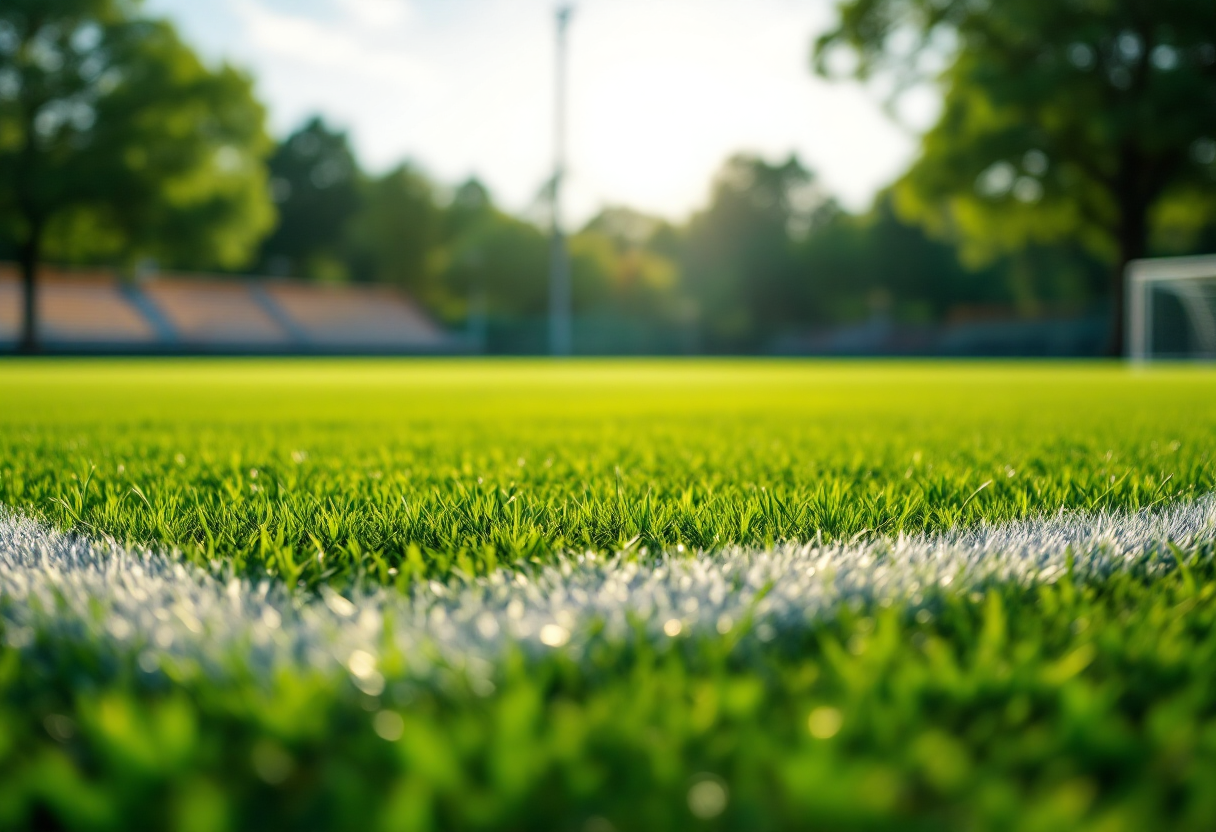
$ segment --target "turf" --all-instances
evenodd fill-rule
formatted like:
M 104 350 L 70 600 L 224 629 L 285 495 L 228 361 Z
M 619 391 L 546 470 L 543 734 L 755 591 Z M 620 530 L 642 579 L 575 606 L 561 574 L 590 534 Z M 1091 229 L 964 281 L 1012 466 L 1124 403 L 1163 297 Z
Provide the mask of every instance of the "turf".
M 157 565 L 139 557 L 94 560 L 104 585 L 123 595 L 124 619 L 47 544 L 25 544 L 0 571 L 0 829 L 426 829 L 1069 830 L 1216 829 L 1216 537 L 1209 518 L 1216 467 L 1216 374 L 1198 367 L 1130 371 L 1097 365 L 744 362 L 607 362 L 10 362 L 0 366 L 0 502 L 57 528 L 182 551 Z M 582 572 L 606 561 L 639 580 L 663 614 L 592 617 L 543 649 L 534 636 L 479 660 L 414 641 L 415 653 L 397 649 L 411 610 L 421 626 L 482 628 L 464 599 L 522 598 L 554 609 L 592 597 Z M 934 554 L 934 534 L 1020 541 L 1009 521 L 1055 515 L 1061 508 L 1080 513 L 1025 528 L 1098 528 L 1097 512 L 1200 513 L 1191 531 L 1122 559 L 1105 542 L 1022 544 L 1030 572 L 965 581 Z M 314 611 L 345 621 L 363 641 L 329 644 L 337 671 L 289 639 Z M 685 606 L 687 593 L 718 604 L 695 583 L 716 563 L 725 605 L 741 599 L 728 627 Z M 245 636 L 199 618 L 206 592 L 256 622 Z M 799 623 L 766 628 L 765 601 L 798 619 L 801 597 L 836 598 Z M 819 550 L 845 552 L 854 583 L 811 569 Z M 223 672 L 171 662 L 188 634 Z M 790 579 L 753 571 L 769 548 L 789 553 Z M 938 571 L 924 587 L 899 570 L 916 550 Z M 881 557 L 886 536 L 927 534 Z M 362 597 L 384 598 L 382 614 L 359 612 Z M 904 596 L 871 591 L 898 575 Z M 253 659 L 268 653 L 290 658 L 259 671 Z
M 538 362 L 183 362 L 8 363 L 0 368 L 0 501 L 64 527 L 179 548 L 195 562 L 218 561 L 312 586 L 369 575 L 384 582 L 486 571 L 520 561 L 542 561 L 558 550 L 688 549 L 929 531 L 1049 513 L 1062 508 L 1138 508 L 1212 490 L 1216 400 L 1210 372 L 1186 368 L 1144 373 L 1094 366 L 757 362 L 578 362 L 557 368 Z

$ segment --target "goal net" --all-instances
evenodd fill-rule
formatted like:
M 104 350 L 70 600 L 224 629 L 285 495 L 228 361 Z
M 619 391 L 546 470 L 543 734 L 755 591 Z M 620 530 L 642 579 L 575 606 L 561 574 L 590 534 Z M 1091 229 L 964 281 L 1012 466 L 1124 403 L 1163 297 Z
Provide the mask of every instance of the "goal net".
M 1148 259 L 1131 262 L 1127 270 L 1127 353 L 1132 360 L 1142 362 L 1157 359 L 1216 359 L 1216 255 L 1206 256 Z

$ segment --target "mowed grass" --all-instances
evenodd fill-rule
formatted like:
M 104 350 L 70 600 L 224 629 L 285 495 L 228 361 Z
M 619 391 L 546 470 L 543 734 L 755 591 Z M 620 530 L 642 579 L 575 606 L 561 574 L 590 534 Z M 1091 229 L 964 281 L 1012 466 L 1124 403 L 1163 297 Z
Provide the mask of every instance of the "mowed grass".
M 493 691 L 470 684 L 456 668 L 431 685 L 393 676 L 382 695 L 370 697 L 341 679 L 305 674 L 277 676 L 272 683 L 220 684 L 144 670 L 136 661 L 102 660 L 83 643 L 44 640 L 29 649 L 0 648 L 0 822 L 4 829 L 133 830 L 541 830 L 705 830 L 847 832 L 1143 832 L 1211 832 L 1216 820 L 1216 562 L 1211 544 L 1177 553 L 1190 566 L 1158 574 L 1120 573 L 1091 584 L 1062 580 L 1033 588 L 996 584 L 978 596 L 944 590 L 934 593 L 931 616 L 875 605 L 852 608 L 812 629 L 792 630 L 758 651 L 750 634 L 602 644 L 580 660 L 559 650 L 535 662 L 510 654 L 495 670 Z
M 1199 539 L 1132 568 L 1080 581 L 1069 570 L 1050 583 L 926 588 L 923 605 L 857 603 L 820 622 L 761 640 L 743 621 L 728 632 L 596 641 L 584 652 L 507 653 L 477 683 L 455 666 L 422 679 L 400 666 L 378 695 L 323 673 L 249 674 L 211 680 L 145 664 L 138 644 L 124 654 L 97 624 L 40 633 L 9 633 L 0 591 L 0 829 L 269 830 L 724 830 L 1125 832 L 1216 829 L 1216 559 L 1212 541 Z M 1097 365 L 742 362 L 183 361 L 179 362 L 46 362 L 0 364 L 0 501 L 63 527 L 181 548 L 187 557 L 313 584 L 446 578 L 574 549 L 704 547 L 915 532 L 1076 509 L 1137 509 L 1212 492 L 1216 446 L 1216 375 L 1202 368 L 1128 369 Z
M 398 582 L 545 559 L 557 550 L 696 549 L 922 532 L 1072 509 L 1134 509 L 1208 492 L 1216 475 L 1216 376 L 1204 369 L 1182 368 L 1135 372 L 1116 366 L 979 363 L 956 364 L 746 361 L 571 361 L 225 361 L 11 362 L 0 366 L 0 501 L 67 528 L 178 548 L 196 562 L 223 561 L 249 573 L 275 575 L 293 583 L 345 582 L 355 576 Z

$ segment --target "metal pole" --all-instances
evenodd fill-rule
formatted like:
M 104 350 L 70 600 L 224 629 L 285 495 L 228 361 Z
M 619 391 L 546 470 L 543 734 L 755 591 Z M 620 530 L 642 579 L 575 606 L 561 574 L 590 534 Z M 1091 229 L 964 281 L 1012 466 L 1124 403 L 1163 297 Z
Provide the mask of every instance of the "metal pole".
M 557 11 L 556 90 L 555 107 L 554 168 L 552 184 L 552 230 L 550 273 L 550 312 L 549 333 L 550 351 L 553 356 L 569 356 L 572 352 L 572 301 L 570 260 L 562 225 L 560 196 L 566 167 L 566 142 L 567 32 L 572 10 L 571 6 L 562 6 Z

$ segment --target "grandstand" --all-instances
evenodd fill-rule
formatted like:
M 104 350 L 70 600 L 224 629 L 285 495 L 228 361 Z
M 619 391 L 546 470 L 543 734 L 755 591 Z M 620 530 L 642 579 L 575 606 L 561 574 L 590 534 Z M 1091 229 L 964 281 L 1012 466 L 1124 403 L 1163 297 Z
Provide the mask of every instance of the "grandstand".
M 380 286 L 328 286 L 276 279 L 176 274 L 163 274 L 133 282 L 123 281 L 109 271 L 45 268 L 39 278 L 38 313 L 40 339 L 44 349 L 55 352 L 334 354 L 369 353 L 388 354 L 461 352 L 465 345 L 428 318 L 406 295 L 392 288 Z M 15 267 L 0 264 L 0 348 L 13 348 L 19 339 L 23 293 Z
M 135 347 L 148 346 L 155 342 L 156 331 L 122 293 L 117 283 L 107 275 L 93 272 L 52 272 L 45 275 L 40 283 L 39 324 L 41 336 L 47 343 L 72 347 L 129 345 Z M 19 281 L 11 270 L 1 270 L 0 275 L 0 342 L 14 342 L 18 339 L 23 295 Z

